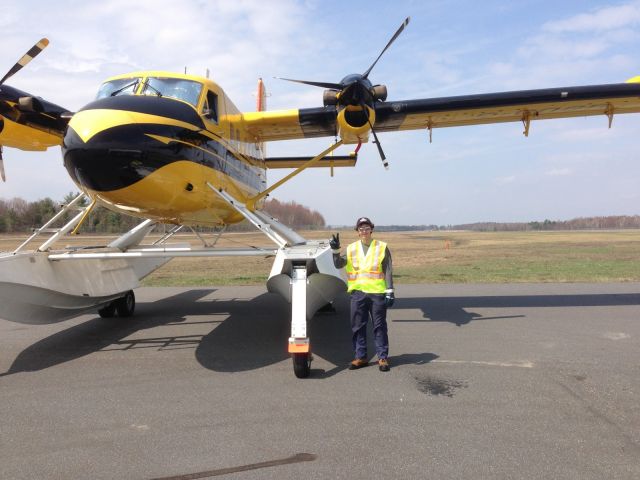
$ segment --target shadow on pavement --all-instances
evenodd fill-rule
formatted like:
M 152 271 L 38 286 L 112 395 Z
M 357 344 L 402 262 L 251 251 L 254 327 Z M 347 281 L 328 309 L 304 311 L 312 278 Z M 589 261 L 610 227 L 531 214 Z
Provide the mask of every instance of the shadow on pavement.
M 153 302 L 137 304 L 134 316 L 130 318 L 117 318 L 105 319 L 97 317 L 56 333 L 37 342 L 22 351 L 16 358 L 7 372 L 1 373 L 0 377 L 20 372 L 32 372 L 41 370 L 74 360 L 101 350 L 109 346 L 122 344 L 125 338 L 139 331 L 177 322 L 184 322 L 186 314 L 195 314 L 194 310 L 200 309 L 203 304 L 196 301 L 216 291 L 212 289 L 193 289 Z
M 18 355 L 7 372 L 0 374 L 0 377 L 20 372 L 38 371 L 77 359 L 112 346 L 125 349 L 139 346 L 165 348 L 196 347 L 195 354 L 197 361 L 205 368 L 221 372 L 239 372 L 256 369 L 289 359 L 287 348 L 290 326 L 290 306 L 275 294 L 263 293 L 253 298 L 201 301 L 216 289 L 193 289 L 153 302 L 142 302 L 138 304 L 135 317 L 131 319 L 103 319 L 97 317 L 54 334 L 31 345 Z M 579 295 L 483 296 L 398 298 L 390 318 L 391 322 L 447 322 L 462 326 L 478 320 L 525 318 L 522 314 L 509 315 L 508 309 L 526 308 L 640 305 L 640 294 L 586 294 Z M 349 319 L 349 298 L 346 294 L 338 297 L 334 303 L 336 311 L 331 313 L 320 313 L 308 322 L 308 333 L 312 343 L 312 354 L 336 366 L 327 370 L 312 368 L 312 378 L 327 378 L 347 368 L 352 358 Z M 212 330 L 204 336 L 190 335 L 156 338 L 126 339 L 137 332 L 169 324 L 188 325 L 187 317 L 194 315 L 214 315 L 227 314 L 225 319 L 212 322 Z M 392 351 L 390 358 L 392 365 L 427 363 L 438 357 L 431 353 L 393 355 Z M 507 308 L 507 315 L 486 317 L 468 310 L 475 308 Z M 421 309 L 424 319 L 402 319 L 402 309 Z M 368 346 L 370 358 L 375 354 L 370 330 Z
M 395 313 L 392 322 L 446 322 L 461 326 L 468 324 L 472 321 L 520 318 L 527 317 L 521 314 L 484 317 L 480 314 L 467 310 L 475 308 L 502 308 L 506 309 L 558 307 L 592 307 L 630 305 L 640 305 L 640 294 L 633 294 L 608 294 L 534 295 L 502 296 L 429 297 L 420 297 L 398 298 L 395 303 L 394 310 L 409 309 L 421 309 L 423 313 L 423 319 L 403 319 L 401 312 Z
M 196 351 L 196 358 L 205 368 L 222 372 L 237 372 L 255 369 L 290 359 L 287 349 L 287 342 L 290 335 L 290 306 L 277 295 L 268 293 L 259 296 L 243 305 L 234 306 L 231 315 L 207 335 L 202 340 Z M 308 335 L 311 340 L 311 351 L 315 358 L 320 357 L 337 366 L 327 371 L 315 368 L 312 361 L 312 378 L 325 378 L 345 369 L 351 358 L 351 354 L 348 299 L 341 296 L 334 303 L 336 312 L 316 314 L 308 323 Z

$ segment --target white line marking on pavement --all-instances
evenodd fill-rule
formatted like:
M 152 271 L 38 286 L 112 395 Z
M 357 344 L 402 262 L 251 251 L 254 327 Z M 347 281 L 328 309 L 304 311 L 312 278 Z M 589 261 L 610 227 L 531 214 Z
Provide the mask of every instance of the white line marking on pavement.
M 612 340 L 619 340 L 626 339 L 630 338 L 630 335 L 626 333 L 622 332 L 608 332 L 603 335 L 603 337 Z
M 516 362 L 478 361 L 447 360 L 433 360 L 429 363 L 461 364 L 466 364 L 486 366 L 510 367 L 523 368 L 532 368 L 535 366 L 533 362 L 526 361 Z

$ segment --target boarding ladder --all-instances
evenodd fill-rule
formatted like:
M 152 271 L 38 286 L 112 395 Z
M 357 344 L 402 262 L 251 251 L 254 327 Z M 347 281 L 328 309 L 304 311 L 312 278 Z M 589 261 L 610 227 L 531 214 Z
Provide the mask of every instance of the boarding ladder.
M 36 251 L 43 252 L 48 250 L 55 243 L 74 229 L 85 217 L 94 204 L 90 204 L 85 206 L 81 205 L 83 199 L 88 198 L 84 193 L 80 193 L 67 204 L 63 205 L 60 211 L 58 212 L 48 221 L 41 227 L 34 230 L 33 234 L 14 250 L 12 254 L 16 254 L 21 251 L 31 242 L 39 236 L 48 234 L 52 235 L 43 244 L 38 247 Z M 78 212 L 73 218 L 61 227 L 52 226 L 67 213 L 72 211 Z

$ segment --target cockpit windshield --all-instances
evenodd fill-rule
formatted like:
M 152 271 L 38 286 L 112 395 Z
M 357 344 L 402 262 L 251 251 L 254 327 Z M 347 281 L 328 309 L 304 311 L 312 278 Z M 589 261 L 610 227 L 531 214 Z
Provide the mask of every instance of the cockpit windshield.
M 188 103 L 197 108 L 198 101 L 202 88 L 202 84 L 195 81 L 177 78 L 155 77 L 148 77 L 144 82 L 140 94 L 157 96 L 177 99 Z M 139 84 L 143 82 L 143 78 L 137 77 L 112 80 L 104 83 L 100 86 L 96 99 L 112 96 L 125 95 L 132 95 L 136 94 Z
M 112 96 L 123 95 L 133 95 L 141 79 L 139 78 L 124 78 L 105 82 L 100 87 L 96 99 Z
M 196 107 L 200 94 L 203 85 L 194 81 L 176 78 L 148 77 L 141 92 L 144 95 L 152 95 L 173 98 L 184 101 Z

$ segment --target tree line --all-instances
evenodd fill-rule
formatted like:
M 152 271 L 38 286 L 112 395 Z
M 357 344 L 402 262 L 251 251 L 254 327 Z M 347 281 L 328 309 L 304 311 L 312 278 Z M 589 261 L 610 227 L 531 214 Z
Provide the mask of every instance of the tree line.
M 63 204 L 68 204 L 78 193 L 70 193 L 59 203 L 50 198 L 46 198 L 30 202 L 20 198 L 15 198 L 7 200 L 0 199 L 0 233 L 24 233 L 40 227 L 61 210 Z M 325 226 L 325 219 L 320 213 L 295 202 L 281 202 L 276 199 L 270 199 L 265 204 L 264 210 L 272 216 L 290 227 L 297 228 L 319 229 Z M 105 208 L 95 208 L 82 225 L 80 231 L 87 233 L 123 233 L 140 223 L 140 219 L 114 212 Z M 231 226 L 228 230 L 250 230 L 255 228 L 245 221 L 239 224 Z M 67 221 L 77 212 L 68 212 L 61 222 Z
M 640 215 L 625 216 L 610 216 L 582 217 L 569 220 L 549 220 L 525 222 L 481 222 L 453 225 L 380 225 L 375 228 L 381 231 L 416 230 L 460 230 L 483 231 L 522 231 L 628 229 L 640 229 Z M 0 198 L 0 233 L 20 233 L 29 232 L 41 226 L 61 209 L 61 205 L 71 201 L 78 193 L 68 193 L 61 203 L 48 198 L 30 202 L 17 198 L 6 200 Z M 286 225 L 293 228 L 317 229 L 326 228 L 325 218 L 318 212 L 293 201 L 283 202 L 276 199 L 270 199 L 265 204 L 265 211 Z M 95 208 L 82 226 L 80 231 L 90 233 L 123 233 L 139 223 L 140 219 L 114 212 L 104 208 Z M 230 226 L 229 231 L 247 231 L 255 228 L 245 221 L 239 224 Z M 76 213 L 71 212 L 67 217 Z
M 520 222 L 481 222 L 449 226 L 445 229 L 480 231 L 542 231 L 565 230 L 599 230 L 628 229 L 636 229 L 640 228 L 640 215 L 610 216 L 582 217 L 567 220 L 552 220 L 546 219 L 542 221 Z

